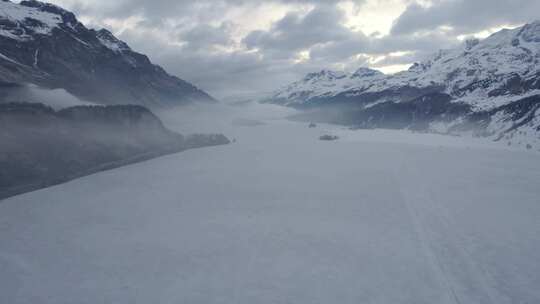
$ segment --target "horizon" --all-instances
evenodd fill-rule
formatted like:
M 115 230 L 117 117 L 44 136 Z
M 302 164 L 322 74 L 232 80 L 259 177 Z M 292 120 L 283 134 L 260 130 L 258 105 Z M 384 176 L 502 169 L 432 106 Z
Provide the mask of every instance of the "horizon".
M 353 72 L 361 67 L 367 67 L 390 75 L 406 70 L 413 64 L 442 49 L 452 49 L 470 38 L 484 38 L 504 28 L 512 29 L 537 20 L 533 12 L 538 3 L 533 0 L 523 0 L 517 12 L 510 14 L 498 5 L 489 2 L 486 10 L 474 22 L 462 20 L 458 14 L 482 5 L 482 2 L 423 0 L 394 0 L 328 1 L 302 0 L 291 2 L 277 0 L 251 2 L 222 0 L 217 3 L 202 1 L 196 3 L 162 0 L 157 2 L 131 1 L 108 3 L 101 1 L 71 0 L 46 1 L 74 12 L 80 21 L 90 28 L 106 28 L 137 51 L 145 54 L 172 74 L 189 81 L 219 99 L 225 99 L 235 96 L 249 96 L 269 92 L 303 78 L 306 74 L 326 69 L 336 71 Z M 431 14 L 445 14 L 444 9 L 449 15 L 434 21 Z M 413 25 L 412 18 L 421 20 Z
M 376 303 L 453 304 L 540 303 L 540 185 L 540 22 L 535 14 L 540 11 L 540 0 L 387 0 L 116 0 L 53 0 L 54 4 L 0 0 L 0 304 L 118 303 L 351 304 Z

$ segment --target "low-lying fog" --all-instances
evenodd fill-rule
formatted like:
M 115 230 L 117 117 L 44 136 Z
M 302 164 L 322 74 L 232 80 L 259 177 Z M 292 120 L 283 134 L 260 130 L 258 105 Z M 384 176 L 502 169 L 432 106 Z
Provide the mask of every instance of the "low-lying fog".
M 81 100 L 63 89 L 49 89 L 30 84 L 26 85 L 19 85 L 11 87 L 4 87 L 0 88 L 0 94 L 2 102 L 6 103 L 15 102 L 42 103 L 51 107 L 56 110 L 68 107 L 83 105 L 92 105 L 93 103 Z
M 353 130 L 343 126 L 327 124 L 316 124 L 316 128 L 307 131 L 309 123 L 295 122 L 289 119 L 301 112 L 291 108 L 268 104 L 261 104 L 254 102 L 246 102 L 238 103 L 230 102 L 217 104 L 200 104 L 184 106 L 178 108 L 159 111 L 154 110 L 155 114 L 159 116 L 167 127 L 175 131 L 186 134 L 193 133 L 222 133 L 231 138 L 248 136 L 257 139 L 264 137 L 260 135 L 269 130 L 275 131 L 276 137 L 264 138 L 268 140 L 274 140 L 292 136 L 286 132 L 282 134 L 277 130 L 273 130 L 278 126 L 285 126 L 286 130 L 297 129 L 302 132 L 299 139 L 316 139 L 321 135 L 331 134 L 336 135 L 340 138 L 340 142 L 370 142 L 416 144 L 435 146 L 440 148 L 449 146 L 467 149 L 474 147 L 499 150 L 522 151 L 523 149 L 509 147 L 501 143 L 497 143 L 485 138 L 479 138 L 452 136 L 416 132 L 404 130 Z
M 223 133 L 236 141 L 230 145 L 192 150 L 85 177 L 62 185 L 8 199 L 0 203 L 0 303 L 427 303 L 540 303 L 540 238 L 539 205 L 540 153 L 513 151 L 483 140 L 395 131 L 352 131 L 338 126 L 322 125 L 309 129 L 307 124 L 288 121 L 285 117 L 295 113 L 291 109 L 253 103 L 241 104 L 192 106 L 157 113 L 169 128 L 184 133 Z M 339 136 L 336 141 L 320 141 L 322 134 Z

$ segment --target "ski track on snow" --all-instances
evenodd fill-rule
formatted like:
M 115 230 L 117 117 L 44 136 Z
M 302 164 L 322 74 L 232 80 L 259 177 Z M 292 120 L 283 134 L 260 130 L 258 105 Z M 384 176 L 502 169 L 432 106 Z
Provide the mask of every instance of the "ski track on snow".
M 379 130 L 353 131 L 330 125 L 309 129 L 307 125 L 284 121 L 285 109 L 256 105 L 237 108 L 231 113 L 212 110 L 211 115 L 184 108 L 178 113 L 168 111 L 164 121 L 169 128 L 187 134 L 194 130 L 207 133 L 222 132 L 238 142 L 225 146 L 189 151 L 92 175 L 64 184 L 0 201 L 0 303 L 21 304 L 48 303 L 54 304 L 135 303 L 251 303 L 490 304 L 536 303 L 538 299 L 540 231 L 537 181 L 540 177 L 538 154 L 511 150 L 484 142 L 443 136 Z M 317 139 L 324 134 L 336 134 L 341 138 L 334 142 L 322 142 Z M 237 125 L 238 119 L 249 119 L 262 124 Z
M 464 243 L 464 237 L 456 232 L 456 225 L 448 211 L 438 200 L 431 189 L 430 181 L 421 175 L 420 168 L 420 161 L 410 154 L 405 158 L 402 153 L 400 164 L 394 172 L 394 177 L 414 225 L 426 254 L 439 274 L 439 278 L 448 291 L 448 298 L 456 304 L 476 303 L 480 304 L 501 303 L 512 303 L 497 290 L 493 278 L 477 264 L 468 252 Z M 417 162 L 412 163 L 411 158 Z

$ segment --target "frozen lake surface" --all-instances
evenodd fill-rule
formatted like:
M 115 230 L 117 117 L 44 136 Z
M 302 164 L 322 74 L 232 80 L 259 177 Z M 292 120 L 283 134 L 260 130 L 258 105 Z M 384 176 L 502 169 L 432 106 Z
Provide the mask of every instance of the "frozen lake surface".
M 349 131 L 336 126 L 321 125 L 316 128 L 282 119 L 291 110 L 260 105 L 244 105 L 214 110 L 190 108 L 162 115 L 168 126 L 182 132 L 222 132 L 237 142 L 230 145 L 189 151 L 85 177 L 65 184 L 0 201 L 0 303 L 89 303 L 356 303 L 458 303 L 540 303 L 540 153 L 512 150 L 480 140 L 392 131 Z M 332 142 L 318 141 L 319 135 L 338 135 L 340 139 Z

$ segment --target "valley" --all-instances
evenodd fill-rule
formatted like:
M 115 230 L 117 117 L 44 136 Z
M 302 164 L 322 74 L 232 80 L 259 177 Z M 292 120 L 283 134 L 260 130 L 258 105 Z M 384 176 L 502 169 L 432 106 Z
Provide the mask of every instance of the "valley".
M 160 117 L 168 128 L 181 133 L 191 133 L 193 128 L 208 134 L 219 130 L 236 142 L 229 145 L 187 151 L 81 178 L 72 182 L 7 199 L 0 203 L 0 279 L 2 303 L 149 303 L 282 303 L 533 303 L 538 300 L 540 233 L 537 182 L 540 178 L 540 154 L 508 148 L 486 140 L 385 130 L 353 131 L 337 126 L 320 124 L 315 128 L 285 119 L 293 110 L 269 105 L 250 104 L 242 106 L 194 107 Z M 317 138 L 324 134 L 339 135 L 338 141 L 324 142 Z M 234 124 L 238 119 L 261 122 L 248 125 Z

